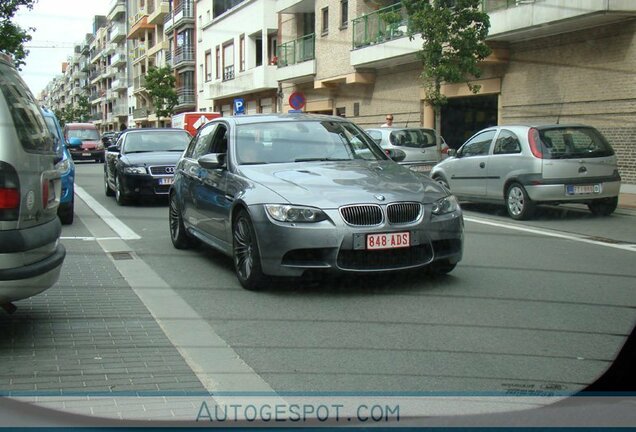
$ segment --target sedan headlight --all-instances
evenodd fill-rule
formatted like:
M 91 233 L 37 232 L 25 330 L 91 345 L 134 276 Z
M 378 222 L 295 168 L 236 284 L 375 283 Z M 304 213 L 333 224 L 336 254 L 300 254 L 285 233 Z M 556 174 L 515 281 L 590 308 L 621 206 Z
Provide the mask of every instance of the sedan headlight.
M 449 213 L 457 211 L 460 207 L 457 200 L 454 195 L 449 195 L 433 203 L 432 213 L 436 215 L 440 215 Z
M 316 208 L 298 206 L 273 204 L 267 204 L 265 207 L 267 212 L 271 218 L 280 222 L 290 222 L 309 223 L 322 221 L 327 219 L 326 215 L 323 211 Z
M 131 167 L 124 167 L 123 171 L 124 171 L 125 174 L 146 174 L 147 172 L 145 167 L 137 167 L 133 166 Z
M 69 159 L 65 159 L 57 163 L 56 166 L 57 171 L 62 175 L 69 171 L 71 166 L 71 163 Z

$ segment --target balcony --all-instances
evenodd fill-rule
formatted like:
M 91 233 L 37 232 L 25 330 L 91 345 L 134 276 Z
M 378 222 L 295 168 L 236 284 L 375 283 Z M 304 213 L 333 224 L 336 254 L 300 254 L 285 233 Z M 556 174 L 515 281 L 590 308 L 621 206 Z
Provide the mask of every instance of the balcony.
M 133 78 L 133 91 L 138 92 L 136 91 L 141 91 L 145 89 L 145 75 L 141 75 Z
M 278 77 L 278 81 L 295 82 L 301 82 L 316 75 L 315 45 L 315 34 L 310 34 L 297 39 L 281 44 L 278 48 L 277 56 L 278 60 L 277 64 L 279 68 Z
M 275 89 L 278 87 L 277 74 L 277 66 L 266 65 L 254 68 L 234 76 L 234 66 L 229 66 L 224 69 L 224 81 L 216 81 L 209 84 L 210 98 L 222 98 L 234 96 L 250 92 L 255 92 Z M 225 79 L 230 77 L 234 77 L 231 79 Z
M 127 79 L 125 74 L 124 73 L 120 73 L 116 75 L 115 76 L 112 82 L 111 87 L 114 91 L 126 91 L 128 86 L 127 83 Z
M 112 0 L 109 6 L 108 21 L 114 21 L 118 19 L 118 17 L 123 16 L 126 12 L 126 0 Z
M 147 56 L 153 56 L 157 53 L 162 50 L 167 50 L 169 46 L 169 44 L 167 40 L 166 40 L 156 44 L 147 50 Z
M 145 45 L 138 45 L 137 47 L 133 48 L 130 52 L 131 62 L 135 63 L 145 58 L 146 56 L 146 49 Z
M 184 1 L 174 10 L 172 14 L 168 14 L 165 18 L 164 25 L 164 32 L 167 33 L 171 32 L 173 29 L 178 28 L 183 25 L 190 24 L 194 24 L 194 10 L 192 1 Z
M 95 48 L 95 49 L 91 54 L 90 62 L 93 64 L 97 63 L 101 58 L 102 57 L 103 47 L 99 46 Z
M 191 47 L 186 46 L 184 47 L 179 47 L 175 49 L 174 54 L 172 58 L 172 64 L 173 68 L 178 68 L 182 66 L 190 65 L 194 65 L 195 61 L 195 49 Z
M 126 105 L 122 104 L 115 104 L 114 106 L 113 104 L 113 109 L 112 114 L 116 117 L 127 117 L 128 115 L 128 109 Z
M 276 8 L 275 12 L 278 13 L 294 14 L 311 13 L 315 13 L 315 0 L 277 0 L 276 3 Z
M 89 120 L 95 122 L 99 122 L 100 124 L 103 120 L 103 115 L 100 111 L 100 113 L 93 113 L 89 116 Z
M 149 110 L 146 108 L 137 108 L 133 110 L 133 119 L 136 120 L 146 120 L 149 114 Z
M 167 49 L 165 53 L 165 64 L 168 66 L 172 67 L 172 51 L 168 49 Z
M 554 0 L 482 0 L 482 9 L 489 13 L 491 26 L 489 32 L 488 41 L 498 41 L 513 42 L 560 34 L 592 27 L 617 23 L 629 19 L 633 19 L 636 15 L 636 1 Z
M 89 77 L 89 81 L 92 83 L 96 81 L 100 78 L 101 74 L 101 69 L 99 70 L 97 70 L 90 73 Z
M 110 41 L 113 42 L 118 42 L 126 38 L 126 28 L 124 23 L 115 23 L 111 26 L 110 33 Z
M 143 35 L 145 30 L 154 30 L 154 25 L 148 22 L 148 16 L 146 8 L 142 8 L 137 11 L 134 15 L 129 18 L 129 28 L 128 39 L 135 39 Z
M 163 24 L 166 15 L 170 14 L 169 2 L 166 0 L 149 0 L 148 5 L 148 22 L 152 24 L 158 25 Z
M 125 53 L 123 50 L 118 49 L 111 58 L 111 66 L 115 67 L 122 66 L 126 64 L 127 60 Z
M 182 88 L 178 88 L 177 91 L 178 101 L 177 108 L 183 108 L 187 106 L 192 106 L 196 105 L 196 97 L 194 89 Z
M 351 53 L 351 64 L 356 67 L 379 68 L 399 65 L 417 60 L 415 54 L 421 50 L 422 42 L 418 36 L 411 41 L 407 36 L 407 16 L 405 11 L 399 3 L 359 17 L 352 20 L 353 46 Z

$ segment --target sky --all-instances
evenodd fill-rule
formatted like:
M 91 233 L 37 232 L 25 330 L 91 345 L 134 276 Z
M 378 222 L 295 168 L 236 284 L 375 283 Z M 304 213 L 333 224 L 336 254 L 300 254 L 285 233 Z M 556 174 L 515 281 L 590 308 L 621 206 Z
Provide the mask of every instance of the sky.
M 62 65 L 73 52 L 74 45 L 82 41 L 87 33 L 92 33 L 93 16 L 98 15 L 107 15 L 112 0 L 38 0 L 32 11 L 21 7 L 14 19 L 22 27 L 35 27 L 37 31 L 31 32 L 33 39 L 26 45 L 30 52 L 26 59 L 26 66 L 23 66 L 21 74 L 33 93 L 37 96 L 55 76 L 61 74 Z

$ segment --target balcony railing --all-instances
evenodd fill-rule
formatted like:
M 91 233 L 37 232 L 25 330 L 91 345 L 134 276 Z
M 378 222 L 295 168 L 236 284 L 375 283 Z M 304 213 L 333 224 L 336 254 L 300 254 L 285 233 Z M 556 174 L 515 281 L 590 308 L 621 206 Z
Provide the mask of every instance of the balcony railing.
M 129 22 L 131 27 L 133 26 L 143 18 L 143 17 L 148 15 L 146 8 L 140 8 L 135 14 L 130 17 Z
M 142 58 L 146 55 L 146 49 L 145 45 L 139 45 L 131 50 L 130 53 L 131 60 L 134 62 Z
M 279 46 L 277 55 L 278 59 L 278 66 L 282 67 L 295 64 L 314 59 L 315 57 L 315 34 L 312 33 L 292 41 L 284 43 Z
M 140 118 L 144 118 L 148 117 L 149 112 L 147 108 L 137 108 L 133 110 L 133 118 L 137 119 Z
M 406 36 L 407 30 L 407 18 L 406 11 L 402 8 L 400 3 L 398 3 L 357 18 L 352 20 L 353 32 L 353 49 L 384 42 Z
M 175 66 L 183 62 L 193 62 L 195 59 L 195 49 L 190 47 L 177 47 L 174 52 L 174 56 L 172 60 L 172 65 Z
M 235 72 L 234 65 L 232 65 L 224 67 L 223 74 L 223 81 L 226 81 L 231 80 L 235 78 Z
M 113 106 L 113 110 L 112 112 L 114 116 L 120 117 L 127 116 L 128 114 L 128 110 L 127 106 L 123 105 L 115 105 Z
M 145 75 L 141 75 L 141 76 L 134 77 L 133 82 L 133 86 L 134 90 L 139 90 L 143 88 L 145 88 Z
M 178 101 L 178 105 L 195 104 L 196 102 L 195 91 L 192 89 L 183 88 L 182 88 L 177 89 Z
M 116 41 L 126 36 L 126 29 L 124 24 L 122 23 L 117 23 L 112 25 L 110 35 L 110 40 L 112 41 Z
M 172 52 L 171 50 L 167 50 L 165 53 L 165 61 L 166 65 L 171 66 L 172 66 Z

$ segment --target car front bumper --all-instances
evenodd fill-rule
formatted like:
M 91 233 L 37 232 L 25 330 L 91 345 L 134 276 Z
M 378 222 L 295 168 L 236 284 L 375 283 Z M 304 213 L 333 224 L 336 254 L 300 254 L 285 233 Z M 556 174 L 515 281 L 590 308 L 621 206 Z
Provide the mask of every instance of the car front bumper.
M 105 153 L 105 149 L 97 150 L 83 150 L 69 149 L 71 156 L 73 160 L 103 160 Z
M 326 210 L 329 220 L 316 223 L 283 223 L 271 220 L 266 213 L 262 205 L 249 207 L 259 243 L 263 273 L 274 276 L 300 276 L 308 270 L 369 273 L 423 267 L 443 258 L 454 264 L 461 260 L 463 252 L 463 218 L 460 211 L 440 216 L 432 215 L 430 206 L 425 206 L 424 215 L 417 223 L 396 226 L 386 223 L 371 227 L 354 227 L 346 224 L 337 210 Z M 366 238 L 367 234 L 398 233 L 410 232 L 411 246 L 402 248 L 375 250 L 366 250 Z
M 166 195 L 168 194 L 171 183 L 165 184 L 161 184 L 162 181 L 165 182 L 164 178 L 172 182 L 173 177 L 169 176 L 162 176 L 162 177 L 140 174 L 123 174 L 120 178 L 122 184 L 124 195 L 128 197 L 141 196 L 155 196 Z

